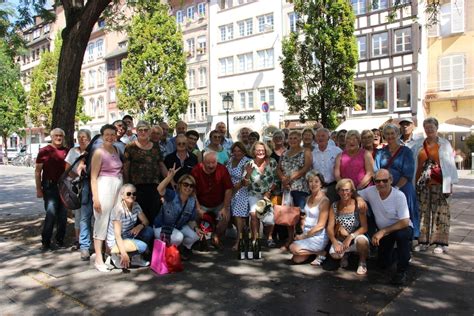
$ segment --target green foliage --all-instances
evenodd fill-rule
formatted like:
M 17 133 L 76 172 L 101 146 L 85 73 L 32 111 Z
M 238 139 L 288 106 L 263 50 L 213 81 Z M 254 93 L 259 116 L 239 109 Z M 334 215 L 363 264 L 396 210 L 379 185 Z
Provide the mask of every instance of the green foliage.
M 357 49 L 354 34 L 354 15 L 349 0 L 318 0 L 312 1 L 294 0 L 294 11 L 300 17 L 297 23 L 298 33 L 294 33 L 283 40 L 283 56 L 280 60 L 284 77 L 284 87 L 280 90 L 287 101 L 290 111 L 300 113 L 301 118 L 314 119 L 319 120 L 325 127 L 333 128 L 335 123 L 331 116 L 332 112 L 341 113 L 345 107 L 352 107 L 355 102 L 355 96 L 353 82 L 357 60 Z
M 52 114 L 52 110 L 55 94 L 57 74 L 58 65 L 62 42 L 60 34 L 58 32 L 54 42 L 54 51 L 50 52 L 46 51 L 41 54 L 40 63 L 32 72 L 32 77 L 31 86 L 28 97 L 29 111 L 30 119 L 35 126 L 39 126 L 44 125 L 47 129 L 51 129 Z M 83 111 L 84 101 L 82 96 L 78 97 L 76 111 L 76 121 L 81 121 L 86 124 L 91 118 L 85 115 Z
M 465 143 L 466 146 L 470 152 L 471 153 L 473 153 L 474 151 L 474 135 L 471 135 L 466 138 Z
M 146 120 L 154 122 L 166 119 L 171 122 L 177 121 L 180 114 L 185 112 L 188 101 L 188 93 L 185 82 L 186 72 L 186 64 L 183 52 L 182 35 L 177 26 L 173 17 L 168 16 L 168 6 L 151 1 L 139 7 L 139 11 L 134 17 L 128 33 L 129 37 L 128 55 L 123 64 L 123 70 L 118 79 L 118 105 L 120 109 L 126 110 L 135 115 L 141 116 Z
M 26 109 L 25 94 L 23 87 L 20 81 L 20 72 L 18 66 L 15 65 L 11 57 L 8 45 L 3 38 L 0 42 L 0 135 L 4 139 L 5 151 L 7 146 L 6 141 L 11 133 L 16 132 L 20 134 L 20 130 L 25 124 L 25 111 Z

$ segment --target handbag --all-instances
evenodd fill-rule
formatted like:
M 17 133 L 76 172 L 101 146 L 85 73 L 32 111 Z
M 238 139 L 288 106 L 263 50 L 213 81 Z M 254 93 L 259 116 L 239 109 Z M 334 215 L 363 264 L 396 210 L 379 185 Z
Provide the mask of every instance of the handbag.
M 438 183 L 442 183 L 443 179 L 442 176 L 442 171 L 440 166 L 429 154 L 429 152 L 427 148 L 426 139 L 423 144 L 423 147 L 428 158 L 431 162 L 424 162 L 431 165 L 430 168 L 430 179 Z
M 177 245 L 172 245 L 168 247 L 166 247 L 165 254 L 165 260 L 168 271 L 170 273 L 180 272 L 184 270 L 184 268 L 182 264 L 180 255 L 179 251 L 176 246 Z
M 300 215 L 300 208 L 298 207 L 283 205 L 274 205 L 273 209 L 274 211 L 274 220 L 275 224 L 281 225 L 284 226 L 292 226 L 296 225 L 299 219 Z
M 168 267 L 167 267 L 165 255 L 166 249 L 166 243 L 159 239 L 155 239 L 153 249 L 151 262 L 150 267 L 154 272 L 160 275 L 169 273 Z
M 58 181 L 58 188 L 61 201 L 65 208 L 73 210 L 79 209 L 81 206 L 81 196 L 83 185 L 83 177 L 81 174 L 79 177 L 75 178 L 70 177 L 69 174 L 79 161 L 84 158 L 87 153 L 83 153 L 74 161 L 70 167 L 66 169 L 60 177 Z

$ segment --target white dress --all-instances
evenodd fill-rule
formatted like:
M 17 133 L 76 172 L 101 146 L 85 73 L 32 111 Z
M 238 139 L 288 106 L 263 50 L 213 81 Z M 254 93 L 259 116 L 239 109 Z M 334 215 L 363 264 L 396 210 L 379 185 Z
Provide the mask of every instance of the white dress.
M 329 241 L 325 227 L 315 235 L 309 238 L 304 239 L 295 241 L 294 242 L 303 249 L 313 252 L 318 252 L 324 250 Z M 303 231 L 305 233 L 309 232 L 317 223 L 318 221 L 320 211 L 319 206 L 324 199 L 322 199 L 317 205 L 310 208 L 306 202 L 305 207 L 305 214 L 306 212 L 305 225 Z

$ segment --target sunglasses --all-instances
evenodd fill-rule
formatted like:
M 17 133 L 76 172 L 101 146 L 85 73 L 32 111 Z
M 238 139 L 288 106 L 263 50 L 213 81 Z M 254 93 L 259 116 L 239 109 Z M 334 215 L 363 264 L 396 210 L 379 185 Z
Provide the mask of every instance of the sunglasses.
M 186 188 L 194 188 L 194 184 L 186 182 L 181 182 L 181 185 Z
M 137 195 L 137 193 L 135 192 L 127 192 L 125 193 L 127 197 L 133 196 L 134 197 L 138 196 Z
M 389 179 L 387 178 L 385 179 L 374 179 L 374 182 L 378 184 L 380 183 L 384 183 L 384 184 L 388 183 Z
M 141 129 L 138 129 L 138 132 L 145 132 L 145 133 L 149 131 L 149 129 L 145 128 Z

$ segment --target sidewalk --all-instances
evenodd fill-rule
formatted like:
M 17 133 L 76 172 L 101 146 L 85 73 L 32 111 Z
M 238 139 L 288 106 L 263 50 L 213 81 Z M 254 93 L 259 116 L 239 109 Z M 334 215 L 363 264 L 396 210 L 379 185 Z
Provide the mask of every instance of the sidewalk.
M 205 315 L 213 314 L 226 315 L 261 315 L 378 314 L 398 314 L 473 315 L 474 303 L 472 296 L 474 289 L 474 175 L 460 171 L 461 181 L 455 188 L 455 193 L 451 202 L 452 218 L 450 254 L 436 256 L 430 252 L 414 254 L 409 275 L 409 284 L 405 287 L 395 287 L 388 284 L 388 278 L 375 268 L 373 262 L 369 262 L 369 277 L 357 277 L 353 261 L 349 270 L 341 269 L 330 271 L 308 265 L 288 265 L 290 255 L 274 249 L 264 251 L 264 260 L 254 261 L 238 261 L 229 247 L 222 252 L 196 253 L 191 261 L 185 263 L 185 272 L 157 277 L 146 268 L 132 270 L 127 275 L 118 270 L 105 274 L 97 272 L 86 262 L 79 261 L 79 253 L 66 250 L 43 253 L 39 251 L 39 236 L 18 237 L 42 222 L 36 209 L 37 203 L 31 182 L 19 183 L 10 179 L 20 179 L 21 170 L 7 170 L 0 166 L 0 261 L 0 314 L 5 315 L 111 314 L 116 315 L 180 314 Z M 14 191 L 24 189 L 25 200 L 14 200 Z M 19 209 L 25 210 L 32 206 L 25 214 L 26 219 L 22 219 Z M 5 193 L 5 185 L 16 187 Z M 26 179 L 32 170 L 23 170 Z

